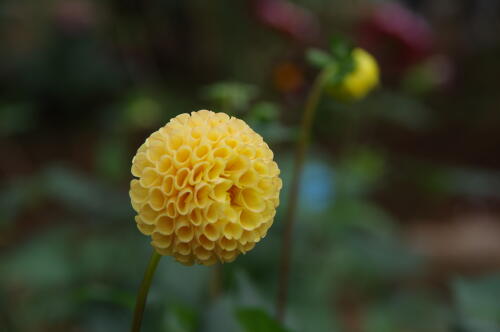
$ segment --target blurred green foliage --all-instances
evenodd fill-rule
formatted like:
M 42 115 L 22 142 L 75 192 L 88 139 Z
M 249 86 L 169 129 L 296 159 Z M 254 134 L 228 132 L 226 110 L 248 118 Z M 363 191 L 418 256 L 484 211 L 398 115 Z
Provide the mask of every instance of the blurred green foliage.
M 241 308 L 237 310 L 236 314 L 241 324 L 244 328 L 245 332 L 257 331 L 268 332 L 285 332 L 286 330 L 277 322 L 270 317 L 266 312 L 261 309 L 257 308 Z
M 500 292 L 500 277 L 496 275 L 486 277 L 473 279 L 458 278 L 454 281 L 452 286 L 454 297 L 456 301 L 456 315 L 460 325 L 463 330 L 468 330 L 481 332 L 496 331 L 500 329 L 500 311 L 497 305 Z
M 498 256 L 488 251 L 478 258 L 486 266 L 475 271 L 473 259 L 465 255 L 456 268 L 433 258 L 432 245 L 423 254 L 411 246 L 411 229 L 416 220 L 439 225 L 452 225 L 453 216 L 485 214 L 497 224 L 500 193 L 498 82 L 500 40 L 489 32 L 475 38 L 475 33 L 497 31 L 499 20 L 462 1 L 447 4 L 452 10 L 443 12 L 430 1 L 406 1 L 432 18 L 477 10 L 479 14 L 458 16 L 435 25 L 440 38 L 440 52 L 450 52 L 459 70 L 446 82 L 437 67 L 443 60 L 421 63 L 399 78 L 382 76 L 385 84 L 366 100 L 348 106 L 328 99 L 321 102 L 301 186 L 299 213 L 294 234 L 289 309 L 283 325 L 273 319 L 280 245 L 292 167 L 292 155 L 304 98 L 317 71 L 343 52 L 342 43 L 330 48 L 324 39 L 310 44 L 296 38 L 297 27 L 270 27 L 265 15 L 288 15 L 290 11 L 265 13 L 261 8 L 302 8 L 292 13 L 309 13 L 303 21 L 317 23 L 325 37 L 336 31 L 355 31 L 362 15 L 382 2 L 366 0 L 353 2 L 309 0 L 289 1 L 177 1 L 7 0 L 0 2 L 0 246 L 0 332 L 85 331 L 128 331 L 135 297 L 151 249 L 147 239 L 136 230 L 127 193 L 132 155 L 145 138 L 176 114 L 199 109 L 221 110 L 246 120 L 272 147 L 281 169 L 284 182 L 280 209 L 267 237 L 253 250 L 217 273 L 208 267 L 183 267 L 168 257 L 161 260 L 149 298 L 142 331 L 189 332 L 311 331 L 388 332 L 500 331 Z M 299 84 L 290 91 L 281 89 L 278 80 L 291 81 L 293 77 L 278 77 L 276 69 L 283 64 L 290 65 Z M 445 233 L 439 241 L 442 246 L 458 252 Z M 471 247 L 483 241 L 468 233 Z M 382 42 L 387 52 L 395 45 Z M 383 76 L 393 68 L 381 67 Z M 398 59 L 388 59 L 396 67 Z

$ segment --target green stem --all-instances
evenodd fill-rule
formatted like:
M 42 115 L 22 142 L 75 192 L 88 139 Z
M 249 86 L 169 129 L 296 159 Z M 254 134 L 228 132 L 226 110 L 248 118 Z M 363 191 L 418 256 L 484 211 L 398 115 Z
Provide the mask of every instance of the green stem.
M 158 254 L 154 249 L 143 278 L 137 297 L 134 311 L 134 315 L 131 330 L 131 332 L 140 332 L 141 325 L 145 306 L 146 301 L 152 279 L 159 261 L 162 256 Z
M 278 320 L 283 321 L 285 313 L 285 308 L 288 296 L 288 290 L 290 263 L 292 247 L 292 238 L 293 224 L 297 205 L 301 176 L 307 150 L 309 145 L 311 129 L 316 111 L 318 105 L 326 82 L 331 76 L 335 70 L 335 66 L 328 66 L 321 71 L 316 78 L 307 99 L 301 123 L 300 134 L 295 154 L 293 174 L 287 208 L 284 219 L 285 221 L 282 246 L 280 263 L 278 293 L 276 307 L 276 312 Z

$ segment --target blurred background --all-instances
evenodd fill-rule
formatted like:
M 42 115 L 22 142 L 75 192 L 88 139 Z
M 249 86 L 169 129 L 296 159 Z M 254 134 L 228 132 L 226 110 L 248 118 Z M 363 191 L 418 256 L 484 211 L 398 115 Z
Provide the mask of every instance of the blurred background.
M 2 0 L 0 10 L 0 331 L 126 331 L 129 327 L 135 295 L 151 250 L 148 239 L 136 230 L 128 195 L 131 159 L 144 139 L 175 115 L 203 108 L 226 112 L 246 120 L 272 146 L 283 174 L 282 204 L 270 233 L 253 251 L 222 267 L 219 289 L 213 286 L 212 268 L 184 267 L 167 257 L 162 260 L 154 280 L 145 317 L 143 331 L 285 331 L 284 327 L 269 323 L 275 300 L 280 242 L 294 143 L 305 97 L 318 70 L 307 61 L 306 52 L 311 47 L 327 49 L 331 36 L 341 35 L 373 53 L 380 63 L 383 85 L 360 103 L 341 104 L 325 96 L 318 111 L 310 153 L 303 177 L 300 211 L 295 229 L 289 308 L 286 323 L 287 331 L 405 332 L 500 331 L 500 96 L 498 92 L 500 71 L 500 2 L 493 0 L 410 0 L 406 1 L 274 0 L 216 1 L 130 0 Z

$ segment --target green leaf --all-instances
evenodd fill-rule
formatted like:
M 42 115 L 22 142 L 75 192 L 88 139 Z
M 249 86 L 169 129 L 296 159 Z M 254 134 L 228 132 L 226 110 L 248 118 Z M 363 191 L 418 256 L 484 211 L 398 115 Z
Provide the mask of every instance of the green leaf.
M 149 128 L 153 127 L 158 123 L 159 123 L 162 117 L 162 105 L 156 98 L 145 95 L 138 95 L 128 102 L 125 109 L 126 111 L 126 120 L 129 125 L 134 128 Z
M 198 330 L 199 326 L 199 320 L 196 311 L 192 308 L 188 306 L 181 304 L 174 304 L 171 311 L 167 316 L 165 324 L 165 331 L 178 332 L 193 332 Z
M 333 57 L 332 59 L 331 55 L 324 51 L 319 49 L 308 49 L 306 55 L 307 61 L 312 65 L 316 67 L 321 68 L 325 67 L 333 62 Z
M 251 100 L 255 98 L 258 94 L 258 90 L 256 86 L 238 82 L 219 82 L 206 87 L 202 92 L 203 97 L 211 102 L 216 106 L 218 110 L 228 113 L 238 113 L 244 111 L 249 107 Z
M 350 54 L 346 56 L 345 57 L 336 59 L 337 67 L 335 73 L 331 77 L 329 81 L 330 84 L 334 85 L 338 85 L 342 83 L 347 75 L 354 71 L 355 67 L 355 64 L 352 56 Z
M 264 310 L 257 308 L 241 308 L 236 310 L 236 315 L 238 320 L 244 331 L 249 332 L 286 332 L 287 330 L 283 327 L 275 320 L 268 315 Z
M 60 202 L 66 207 L 76 212 L 80 212 L 95 217 L 102 217 L 109 220 L 114 219 L 127 218 L 131 217 L 131 211 L 129 207 L 128 198 L 122 191 L 118 191 L 90 177 L 75 171 L 62 165 L 56 165 L 55 164 L 46 168 L 41 174 L 41 178 L 44 183 L 45 196 Z
M 487 332 L 500 330 L 500 308 L 498 305 L 498 299 L 500 295 L 500 275 L 493 275 L 475 279 L 458 279 L 453 282 L 452 288 L 460 322 L 466 331 Z
M 346 38 L 342 36 L 333 36 L 330 41 L 330 50 L 334 57 L 339 60 L 342 59 L 349 57 L 352 52 L 353 47 L 351 42 Z
M 70 243 L 70 237 L 72 233 L 67 228 L 59 228 L 40 235 L 36 238 L 26 242 L 20 246 L 10 255 L 3 257 L 0 261 L 0 282 L 8 287 L 12 285 L 18 285 L 18 287 L 26 287 L 32 289 L 46 289 L 52 287 L 63 287 L 68 285 L 74 276 L 75 271 L 68 253 L 68 247 Z
M 355 68 L 355 64 L 353 59 L 352 54 L 353 47 L 351 42 L 347 39 L 341 36 L 335 36 L 331 39 L 330 46 L 330 50 L 333 56 L 333 61 L 337 66 L 335 73 L 330 79 L 329 82 L 330 85 L 338 85 L 342 83 L 345 77 L 352 72 Z
M 247 117 L 247 122 L 266 123 L 275 121 L 278 119 L 280 112 L 280 108 L 278 104 L 270 102 L 259 102 L 252 106 Z

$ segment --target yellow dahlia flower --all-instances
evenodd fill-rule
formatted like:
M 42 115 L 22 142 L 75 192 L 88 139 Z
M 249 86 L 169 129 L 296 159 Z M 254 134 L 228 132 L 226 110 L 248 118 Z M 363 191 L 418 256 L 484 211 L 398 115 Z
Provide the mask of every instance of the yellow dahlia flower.
M 282 186 L 278 165 L 273 161 L 273 153 L 263 139 L 243 121 L 225 114 L 202 110 L 189 114 L 180 114 L 154 133 L 141 145 L 132 161 L 132 174 L 138 178 L 131 181 L 130 194 L 132 205 L 137 214 L 135 220 L 138 228 L 142 233 L 151 237 L 151 244 L 160 255 L 172 255 L 177 261 L 187 265 L 195 263 L 211 265 L 217 262 L 231 262 L 240 254 L 251 250 L 258 241 L 265 236 L 267 231 L 272 224 L 279 201 L 279 193 Z
M 352 56 L 354 64 L 354 70 L 345 76 L 340 84 L 327 85 L 326 89 L 333 97 L 342 101 L 352 101 L 362 99 L 379 84 L 379 68 L 377 62 L 373 56 L 361 48 L 355 48 L 352 52 Z

